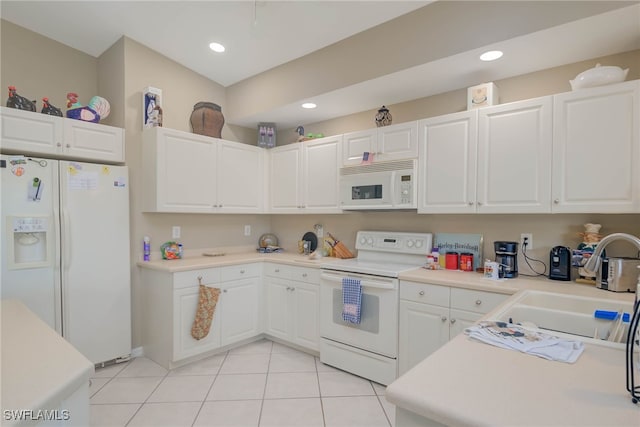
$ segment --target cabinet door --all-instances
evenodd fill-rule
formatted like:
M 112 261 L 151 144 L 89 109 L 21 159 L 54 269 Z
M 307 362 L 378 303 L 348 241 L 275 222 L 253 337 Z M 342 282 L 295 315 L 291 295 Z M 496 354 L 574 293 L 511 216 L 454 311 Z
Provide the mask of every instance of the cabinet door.
M 319 351 L 320 338 L 319 323 L 319 285 L 308 284 L 299 282 L 293 282 L 290 291 L 293 303 L 292 310 L 293 315 L 292 319 L 293 339 L 294 343 L 309 349 Z
M 552 97 L 545 97 L 479 109 L 478 176 L 477 192 L 479 213 L 541 213 L 550 212 L 551 196 Z
M 260 278 L 252 278 L 231 282 L 223 285 L 221 295 L 222 307 L 222 345 L 227 345 L 238 341 L 256 336 L 259 332 L 259 288 Z
M 452 339 L 459 334 L 464 332 L 464 329 L 469 327 L 476 323 L 483 315 L 483 314 L 466 311 L 461 310 L 451 309 L 450 314 L 450 318 L 449 322 L 450 326 L 450 339 Z
M 302 181 L 302 150 L 300 144 L 296 143 L 281 147 L 279 147 L 269 150 L 269 189 L 270 211 L 276 213 L 285 213 L 298 212 L 301 208 L 302 204 L 300 200 Z
M 161 212 L 212 212 L 217 199 L 216 188 L 216 152 L 215 139 L 190 134 L 176 131 L 159 130 L 156 145 L 157 154 L 156 159 L 157 210 Z
M 262 207 L 264 178 L 263 173 L 263 160 L 264 150 L 255 146 L 228 141 L 221 140 L 218 144 L 217 175 L 218 191 L 218 211 L 223 212 L 243 213 L 248 212 L 262 212 Z
M 384 161 L 400 159 L 418 158 L 418 121 L 404 123 L 378 128 L 377 160 Z
M 108 162 L 119 163 L 124 162 L 124 134 L 123 129 L 115 127 L 86 122 L 79 120 L 66 119 L 64 122 L 64 152 L 71 157 Z
M 553 212 L 618 213 L 639 212 L 640 206 L 640 82 L 634 81 L 620 84 L 581 90 L 554 96 L 553 186 Z
M 291 338 L 291 326 L 290 292 L 291 286 L 290 281 L 272 277 L 267 277 L 266 282 L 266 333 L 278 338 L 289 341 Z
M 356 165 L 361 163 L 364 151 L 375 154 L 378 146 L 377 139 L 378 138 L 377 129 L 369 129 L 371 130 L 360 131 L 348 133 L 343 135 L 343 144 L 342 165 Z
M 476 209 L 476 174 L 477 152 L 477 111 L 469 111 L 419 121 L 419 180 L 418 213 L 473 213 Z
M 199 340 L 194 339 L 191 335 L 191 331 L 198 305 L 199 297 L 199 286 L 180 289 L 174 291 L 174 330 L 173 361 L 196 355 L 216 348 L 221 345 L 221 321 L 223 305 L 224 303 L 221 296 L 215 310 L 210 331 L 207 336 Z
M 306 142 L 302 144 L 303 150 L 303 196 L 305 213 L 337 213 L 341 212 L 339 197 L 339 167 L 342 136 L 335 136 Z
M 444 307 L 430 305 L 401 300 L 400 304 L 399 333 L 399 375 L 403 374 L 443 345 L 449 340 L 449 323 L 448 319 L 449 309 Z
M 11 108 L 0 107 L 1 121 L 1 125 L 2 147 L 3 151 L 28 154 L 54 155 L 62 152 L 63 126 L 63 118 L 27 111 L 19 110 Z

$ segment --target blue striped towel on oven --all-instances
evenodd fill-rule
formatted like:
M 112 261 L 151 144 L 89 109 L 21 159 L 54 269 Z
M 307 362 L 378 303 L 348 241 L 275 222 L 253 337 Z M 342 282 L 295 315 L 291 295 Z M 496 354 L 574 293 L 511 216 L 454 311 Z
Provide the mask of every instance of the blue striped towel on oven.
M 342 279 L 343 301 L 343 307 L 342 316 L 343 320 L 352 323 L 359 324 L 361 320 L 362 285 L 359 279 L 345 277 Z

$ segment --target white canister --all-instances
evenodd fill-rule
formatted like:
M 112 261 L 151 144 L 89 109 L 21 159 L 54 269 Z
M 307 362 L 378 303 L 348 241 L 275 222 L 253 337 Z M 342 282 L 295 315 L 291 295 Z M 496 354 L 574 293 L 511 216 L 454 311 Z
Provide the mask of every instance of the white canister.
M 494 280 L 498 280 L 499 278 L 499 267 L 500 269 L 499 263 L 487 260 L 484 264 L 484 277 L 490 279 Z

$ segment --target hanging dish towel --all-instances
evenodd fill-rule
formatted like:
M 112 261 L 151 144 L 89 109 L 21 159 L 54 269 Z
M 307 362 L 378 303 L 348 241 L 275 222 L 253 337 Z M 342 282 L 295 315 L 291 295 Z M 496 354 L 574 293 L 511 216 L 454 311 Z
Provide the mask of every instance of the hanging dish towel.
M 211 325 L 215 309 L 220 293 L 220 288 L 213 288 L 200 284 L 199 287 L 199 299 L 195 317 L 191 330 L 191 334 L 194 339 L 199 340 L 206 337 L 208 335 Z
M 343 310 L 342 314 L 343 320 L 352 323 L 359 324 L 361 320 L 362 285 L 359 279 L 345 277 L 342 279 L 343 301 Z
M 482 321 L 477 324 L 465 329 L 465 333 L 471 338 L 494 346 L 514 350 L 533 355 L 549 360 L 573 363 L 577 360 L 584 350 L 584 342 L 567 340 L 535 330 L 527 329 L 515 324 L 497 321 Z

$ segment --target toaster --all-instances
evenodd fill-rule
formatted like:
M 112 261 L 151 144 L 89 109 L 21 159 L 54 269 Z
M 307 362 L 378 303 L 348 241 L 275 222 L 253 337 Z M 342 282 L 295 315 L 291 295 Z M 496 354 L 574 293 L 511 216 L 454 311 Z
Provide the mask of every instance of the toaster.
M 618 258 L 612 257 L 607 258 L 603 258 L 600 270 L 599 270 L 596 282 L 596 287 L 615 292 L 635 292 L 636 287 L 640 270 L 637 266 L 640 266 L 640 259 L 636 258 L 622 257 Z

